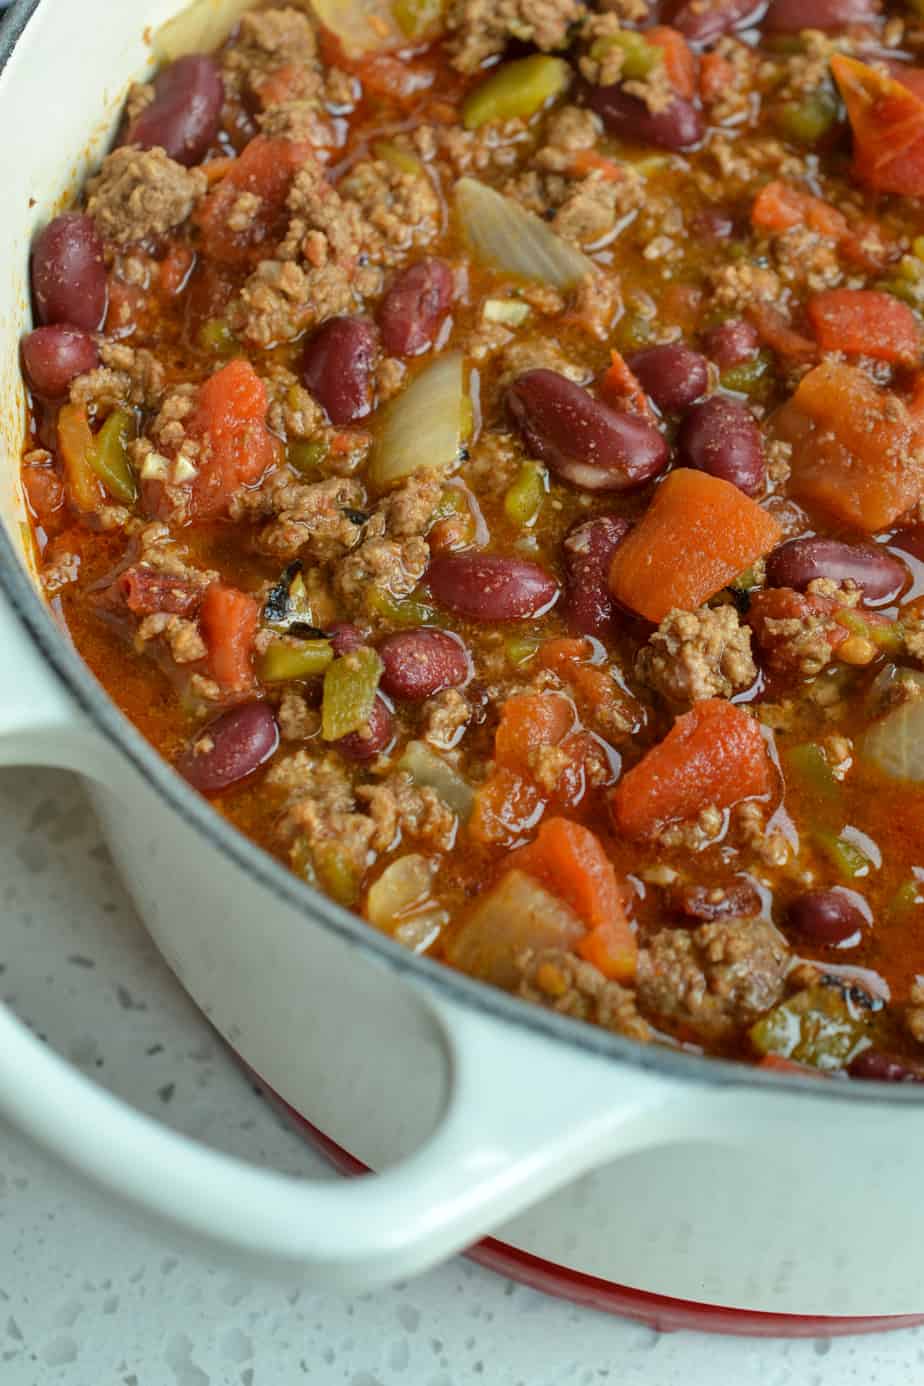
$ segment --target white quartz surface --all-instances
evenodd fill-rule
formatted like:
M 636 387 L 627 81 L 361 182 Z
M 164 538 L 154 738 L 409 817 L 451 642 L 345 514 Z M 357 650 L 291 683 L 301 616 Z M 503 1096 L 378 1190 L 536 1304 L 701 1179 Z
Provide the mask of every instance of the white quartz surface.
M 232 1264 L 214 1264 L 172 1243 L 170 1233 L 137 1224 L 98 1198 L 0 1122 L 0 1383 L 4 1386 L 295 1386 L 302 1381 L 333 1386 L 647 1386 L 907 1386 L 924 1381 L 924 1330 L 829 1342 L 763 1342 L 655 1332 L 541 1296 L 460 1260 L 393 1290 L 352 1300 L 255 1279 Z M 156 957 L 119 884 L 78 781 L 59 773 L 18 770 L 0 772 L 0 996 L 49 1043 L 101 1082 L 159 1118 L 230 1151 L 286 1170 L 330 1174 L 253 1090 Z

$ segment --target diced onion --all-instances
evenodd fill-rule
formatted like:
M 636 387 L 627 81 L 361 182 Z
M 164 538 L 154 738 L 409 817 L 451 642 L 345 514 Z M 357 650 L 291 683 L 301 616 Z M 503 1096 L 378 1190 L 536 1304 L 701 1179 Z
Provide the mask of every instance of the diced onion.
M 421 373 L 386 409 L 370 465 L 373 482 L 379 486 L 390 485 L 421 469 L 449 469 L 458 462 L 462 440 L 465 387 L 462 355 L 452 353 L 438 359 Z
M 892 778 L 924 784 L 924 699 L 901 704 L 872 726 L 859 743 L 859 752 L 863 759 Z
M 512 327 L 516 327 L 522 324 L 530 315 L 530 308 L 528 304 L 512 299 L 488 299 L 483 306 L 483 316 L 486 321 Z
M 248 9 L 252 8 L 252 0 L 196 0 L 196 2 L 159 28 L 153 37 L 153 51 L 160 62 L 170 62 L 190 53 L 209 52 L 223 41 Z
M 568 289 L 594 270 L 593 264 L 583 253 L 562 239 L 543 221 L 516 202 L 477 180 L 465 177 L 456 185 L 456 203 L 462 227 L 474 253 L 485 264 L 499 271 L 517 275 L 562 289 Z
M 398 47 L 407 42 L 387 0 L 311 0 L 311 6 L 320 22 L 338 39 L 347 58 L 355 58 L 371 53 Z
M 431 902 L 430 895 L 433 873 L 432 863 L 425 857 L 419 854 L 408 854 L 398 858 L 387 867 L 370 888 L 367 898 L 366 913 L 372 923 L 381 928 L 390 928 L 396 921 Z
M 474 792 L 469 783 L 450 766 L 444 759 L 435 753 L 423 741 L 410 741 L 407 746 L 399 764 L 411 777 L 418 786 L 430 788 L 452 809 L 463 823 L 470 817 L 474 801 Z

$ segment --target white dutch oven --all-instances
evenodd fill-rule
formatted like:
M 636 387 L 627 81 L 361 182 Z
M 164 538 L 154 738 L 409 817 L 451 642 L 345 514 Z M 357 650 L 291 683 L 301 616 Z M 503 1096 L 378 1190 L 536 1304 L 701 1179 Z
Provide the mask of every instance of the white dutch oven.
M 49 1052 L 6 1011 L 0 1009 L 0 1110 L 104 1188 L 194 1234 L 331 1287 L 366 1288 L 419 1271 L 493 1231 L 490 1256 L 571 1294 L 668 1322 L 683 1321 L 682 1309 L 632 1292 L 793 1318 L 702 1318 L 702 1324 L 765 1331 L 834 1331 L 872 1326 L 870 1317 L 924 1314 L 924 1200 L 921 1196 L 924 1108 L 919 1091 L 787 1078 L 624 1041 L 528 1007 L 409 954 L 310 890 L 231 830 L 159 760 L 103 694 L 49 614 L 27 570 L 17 469 L 24 420 L 16 341 L 28 324 L 27 260 L 30 237 L 103 149 L 128 82 L 150 63 L 143 36 L 182 7 L 178 0 L 20 0 L 11 13 L 0 58 L 4 259 L 0 272 L 2 469 L 0 488 L 0 762 L 65 766 L 85 774 L 123 878 L 168 962 L 217 1030 L 290 1106 L 378 1175 L 354 1181 L 313 1184 L 253 1168 L 185 1139 L 121 1104 Z

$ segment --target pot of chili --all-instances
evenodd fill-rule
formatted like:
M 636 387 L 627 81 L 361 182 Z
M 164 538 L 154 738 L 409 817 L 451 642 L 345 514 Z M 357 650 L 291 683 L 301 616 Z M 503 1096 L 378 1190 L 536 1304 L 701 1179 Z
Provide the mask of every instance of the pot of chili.
M 5 33 L 0 108 L 30 127 L 27 154 L 8 146 L 4 450 L 0 759 L 69 766 L 86 776 L 121 873 L 163 954 L 218 1031 L 285 1102 L 379 1174 L 351 1185 L 315 1185 L 234 1162 L 142 1118 L 69 1069 L 1 1012 L 0 1103 L 27 1129 L 113 1193 L 235 1251 L 349 1288 L 409 1275 L 503 1224 L 507 1253 L 578 1276 L 566 1289 L 604 1303 L 612 1285 L 691 1301 L 754 1312 L 751 1331 L 846 1331 L 921 1312 L 915 1222 L 924 1030 L 922 723 L 920 367 L 924 264 L 912 200 L 924 191 L 924 118 L 918 33 L 904 6 L 846 3 L 587 8 L 573 0 L 486 18 L 477 5 L 212 3 L 131 8 L 22 0 Z M 73 69 L 89 26 L 98 43 Z

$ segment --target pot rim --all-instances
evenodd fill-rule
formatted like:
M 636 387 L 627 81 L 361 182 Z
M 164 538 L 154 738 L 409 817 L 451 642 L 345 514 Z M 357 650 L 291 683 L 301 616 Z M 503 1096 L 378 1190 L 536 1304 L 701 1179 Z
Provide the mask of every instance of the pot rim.
M 199 835 L 274 896 L 394 970 L 475 1011 L 563 1044 L 578 1052 L 610 1058 L 660 1076 L 691 1081 L 714 1088 L 753 1087 L 816 1099 L 918 1106 L 924 1095 L 916 1084 L 821 1082 L 813 1075 L 787 1074 L 655 1043 L 645 1045 L 520 1000 L 423 955 L 419 957 L 301 880 L 232 826 L 174 771 L 118 708 L 68 641 L 27 576 L 7 530 L 0 524 L 0 588 L 46 664 L 50 666 L 95 729 L 120 750 L 150 788 Z M 41 1 L 15 0 L 7 12 L 0 35 L 0 80 Z

